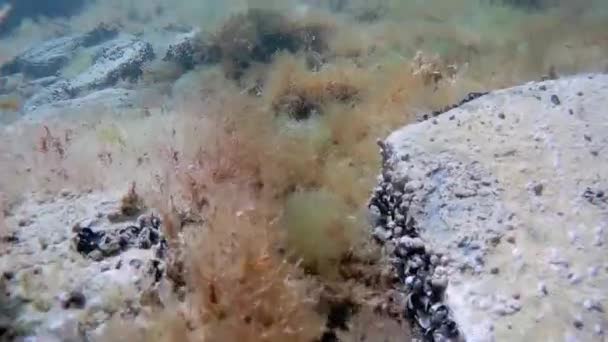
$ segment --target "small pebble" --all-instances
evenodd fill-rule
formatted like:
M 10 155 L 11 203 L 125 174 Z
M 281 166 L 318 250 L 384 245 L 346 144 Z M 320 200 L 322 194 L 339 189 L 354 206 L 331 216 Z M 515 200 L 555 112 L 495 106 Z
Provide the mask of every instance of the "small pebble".
M 583 278 L 582 276 L 576 273 L 573 272 L 569 274 L 568 277 L 569 280 L 572 285 L 577 285 L 581 283 Z
M 490 273 L 495 275 L 498 274 L 499 274 L 499 268 L 495 267 L 493 267 L 492 269 L 491 267 Z
M 561 104 L 561 102 L 558 96 L 554 94 L 552 95 L 551 96 L 551 101 L 555 106 L 556 104 L 556 106 Z
M 445 277 L 441 277 L 439 278 L 435 278 L 431 280 L 431 284 L 434 290 L 435 290 L 438 292 L 443 293 L 447 287 L 448 285 L 448 279 Z
M 432 255 L 430 258 L 430 260 L 431 264 L 435 266 L 439 264 L 440 260 L 436 255 Z
M 599 247 L 603 246 L 604 242 L 604 241 L 603 237 L 598 235 L 599 236 L 595 236 L 593 243 L 594 246 Z
M 143 261 L 142 261 L 138 259 L 132 259 L 129 261 L 129 265 L 134 268 L 137 269 L 138 269 L 143 265 Z
M 534 185 L 534 187 L 532 189 L 533 191 L 536 196 L 541 196 L 543 192 L 544 188 L 544 187 L 541 183 Z
M 596 277 L 599 273 L 599 267 L 595 266 L 592 266 L 587 269 L 587 273 L 589 277 Z
M 383 242 L 386 241 L 392 237 L 392 233 L 391 231 L 380 226 L 379 226 L 374 229 L 373 236 L 377 238 L 379 240 Z
M 548 290 L 545 284 L 541 282 L 538 285 L 538 292 L 539 292 L 541 296 L 547 296 L 548 294 Z
M 506 118 L 505 114 L 501 112 L 501 113 L 498 114 L 498 116 L 499 118 L 504 120 Z
M 19 242 L 19 239 L 15 233 L 11 233 L 8 235 L 3 235 L 5 236 L 0 235 L 0 242 L 2 242 L 14 244 Z
M 499 236 L 493 236 L 489 238 L 489 242 L 494 246 L 497 246 L 500 242 L 501 237 Z
M 581 318 L 579 317 L 578 317 L 574 319 L 573 323 L 574 327 L 580 330 L 584 327 L 584 324 Z
M 568 237 L 571 244 L 574 244 L 579 238 L 577 232 L 571 230 L 571 231 L 568 232 Z
M 404 192 L 407 193 L 411 193 L 422 188 L 423 186 L 423 184 L 419 181 L 414 180 L 407 183 L 404 188 Z
M 31 222 L 30 220 L 26 218 L 23 218 L 18 221 L 18 225 L 19 227 L 23 227 L 27 226 L 31 224 Z
M 104 257 L 102 252 L 99 250 L 95 250 L 88 254 L 88 257 L 92 259 L 94 261 L 98 262 L 102 260 L 103 260 Z
M 586 310 L 591 311 L 604 312 L 603 307 L 601 303 L 597 301 L 589 299 L 587 299 L 583 302 L 583 306 Z
M 405 220 L 405 216 L 399 213 L 398 212 L 395 216 L 395 220 L 393 221 L 397 222 L 401 222 Z

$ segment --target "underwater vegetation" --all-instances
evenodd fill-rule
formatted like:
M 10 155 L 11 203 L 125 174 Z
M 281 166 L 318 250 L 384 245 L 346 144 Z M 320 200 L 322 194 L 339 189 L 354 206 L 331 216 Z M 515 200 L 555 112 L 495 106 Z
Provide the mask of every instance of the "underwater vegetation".
M 366 206 L 381 164 L 376 142 L 397 127 L 416 121 L 421 116 L 459 101 L 468 92 L 490 90 L 550 75 L 602 70 L 608 66 L 608 40 L 604 28 L 608 18 L 586 8 L 574 13 L 564 3 L 530 0 L 426 2 L 334 0 L 299 2 L 286 11 L 271 5 L 240 1 L 226 2 L 219 24 L 200 28 L 187 58 L 150 62 L 140 82 L 130 86 L 143 88 L 163 82 L 186 84 L 166 91 L 184 106 L 169 113 L 117 117 L 109 113 L 82 114 L 80 118 L 51 120 L 44 126 L 24 125 L 0 137 L 0 189 L 12 203 L 27 189 L 55 191 L 68 187 L 130 189 L 124 200 L 125 215 L 144 205 L 160 210 L 176 266 L 187 287 L 186 300 L 155 309 L 145 330 L 114 319 L 109 325 L 107 341 L 123 335 L 141 341 L 335 341 L 361 341 L 362 325 L 384 322 L 390 334 L 379 329 L 378 336 L 399 340 L 410 334 L 401 312 L 395 314 L 385 298 L 393 280 L 368 232 Z M 126 32 L 144 32 L 143 26 L 162 25 L 189 11 L 184 23 L 199 28 L 203 14 L 192 10 L 193 2 L 157 2 L 96 2 L 80 15 L 61 23 L 75 30 L 90 25 L 95 14 L 117 24 Z M 74 76 L 90 64 L 91 56 L 82 52 L 61 73 Z M 15 42 L 46 26 L 29 23 L 14 29 Z M 18 104 L 10 97 L 0 103 L 0 110 L 17 108 Z M 598 2 L 582 1 L 592 9 Z
M 280 52 L 291 53 L 303 52 L 307 54 L 319 56 L 327 50 L 326 36 L 331 32 L 332 26 L 318 18 L 314 20 L 296 19 L 273 10 L 258 8 L 252 8 L 243 13 L 234 14 L 227 19 L 220 28 L 208 34 L 198 33 L 190 43 L 184 47 L 169 51 L 164 60 L 175 62 L 185 70 L 189 70 L 199 64 L 221 64 L 227 78 L 238 80 L 243 76 L 248 69 L 260 64 L 269 64 L 275 55 Z
M 237 79 L 241 77 L 246 69 L 256 63 L 269 63 L 275 54 L 282 51 L 293 53 L 300 51 L 306 51 L 312 53 L 321 53 L 326 49 L 324 36 L 329 28 L 320 23 L 308 22 L 300 22 L 291 20 L 279 13 L 272 11 L 260 9 L 251 9 L 245 14 L 238 14 L 230 17 L 220 30 L 211 37 L 211 44 L 217 48 L 227 77 Z

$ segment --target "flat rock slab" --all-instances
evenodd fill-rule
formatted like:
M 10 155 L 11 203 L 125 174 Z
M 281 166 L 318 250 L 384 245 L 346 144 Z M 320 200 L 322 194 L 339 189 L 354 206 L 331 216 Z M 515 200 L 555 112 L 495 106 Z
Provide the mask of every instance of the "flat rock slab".
M 80 46 L 81 40 L 79 36 L 69 36 L 52 40 L 30 49 L 26 51 L 12 62 L 2 67 L 2 74 L 8 74 L 20 72 L 35 78 L 50 76 L 55 74 L 64 66 L 69 62 L 76 50 Z
M 5 75 L 0 80 L 0 94 L 17 93 L 25 99 L 21 111 L 25 117 L 46 117 L 51 113 L 63 108 L 79 108 L 86 104 L 95 104 L 100 98 L 108 103 L 104 107 L 115 108 L 125 103 L 131 104 L 130 94 L 118 93 L 116 99 L 106 96 L 115 91 L 111 87 L 122 81 L 135 82 L 142 74 L 144 64 L 153 59 L 155 55 L 151 44 L 126 34 L 121 35 L 113 28 L 101 25 L 88 33 L 55 39 L 26 51 L 10 62 L 0 67 L 0 74 Z M 93 59 L 84 71 L 69 79 L 59 73 L 62 69 L 72 63 L 78 51 L 90 54 Z
M 160 264 L 156 246 L 144 248 L 135 246 L 116 250 L 111 254 L 94 257 L 92 253 L 87 256 L 79 252 L 74 238 L 79 231 L 109 232 L 141 225 L 148 215 L 121 222 L 113 222 L 108 218 L 120 205 L 118 193 L 96 192 L 82 194 L 63 191 L 56 196 L 37 194 L 27 195 L 22 203 L 13 210 L 13 214 L 7 218 L 7 224 L 14 234 L 10 240 L 5 238 L 0 243 L 0 325 L 4 332 L 14 330 L 20 334 L 19 338 L 34 341 L 97 341 L 96 335 L 113 315 L 120 315 L 125 319 L 143 314 L 146 304 L 143 294 L 152 289 L 165 288 L 163 281 L 154 286 Z
M 111 86 L 122 80 L 126 80 L 135 81 L 142 73 L 142 67 L 144 63 L 154 58 L 154 53 L 151 44 L 137 39 L 131 36 L 126 35 L 112 40 L 99 47 L 99 51 L 94 58 L 93 65 L 84 72 L 70 81 L 70 85 L 73 91 L 78 93 L 89 90 L 100 89 Z
M 70 62 L 79 48 L 87 48 L 101 43 L 109 39 L 116 37 L 118 31 L 104 25 L 102 25 L 89 32 L 82 34 L 60 37 L 34 46 L 20 54 L 7 64 L 0 66 L 0 74 L 5 75 L 20 73 L 32 78 L 46 77 L 55 75 Z
M 386 169 L 394 187 L 409 199 L 409 214 L 417 221 L 419 232 L 428 248 L 449 257 L 449 283 L 445 300 L 467 341 L 602 341 L 608 332 L 608 253 L 606 249 L 608 234 L 608 75 L 582 75 L 558 80 L 534 83 L 490 93 L 434 118 L 396 131 L 385 141 Z
M 41 121 L 53 117 L 68 116 L 73 115 L 77 116 L 83 113 L 111 113 L 120 114 L 128 111 L 136 107 L 138 103 L 136 91 L 122 88 L 109 88 L 94 92 L 80 98 L 51 101 L 40 106 L 32 106 L 23 117 L 27 121 Z M 39 95 L 45 95 L 54 96 L 55 87 L 52 87 L 46 92 Z M 58 89 L 59 95 L 66 94 L 61 92 L 61 88 Z

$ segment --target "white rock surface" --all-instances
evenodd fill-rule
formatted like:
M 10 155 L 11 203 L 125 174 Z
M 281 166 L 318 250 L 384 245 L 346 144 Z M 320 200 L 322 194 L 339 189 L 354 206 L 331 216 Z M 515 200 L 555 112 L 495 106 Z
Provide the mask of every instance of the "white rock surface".
M 84 107 L 94 110 L 121 110 L 132 105 L 133 90 L 118 89 L 117 84 L 123 81 L 135 82 L 143 73 L 144 64 L 153 59 L 155 55 L 151 44 L 128 34 L 119 34 L 113 29 L 101 25 L 88 33 L 55 39 L 26 51 L 7 64 L 0 66 L 0 74 L 11 75 L 0 78 L 0 94 L 18 95 L 24 103 L 19 113 L 27 118 L 41 119 L 72 109 L 79 110 Z M 82 72 L 70 79 L 59 75 L 59 71 L 73 61 L 77 51 L 85 52 L 93 56 L 91 64 Z M 24 74 L 29 78 L 35 78 L 28 82 L 24 82 Z M 13 120 L 2 120 L 8 122 Z
M 52 117 L 56 117 L 82 114 L 83 111 L 91 113 L 96 111 L 99 113 L 122 113 L 129 109 L 135 107 L 138 102 L 138 96 L 135 90 L 119 88 L 109 88 L 100 90 L 79 98 L 58 100 L 49 102 L 39 106 L 32 106 L 28 108 L 23 118 L 29 121 L 39 121 Z
M 142 67 L 144 63 L 154 58 L 154 53 L 151 44 L 140 40 L 132 36 L 124 35 L 107 42 L 99 47 L 99 50 L 94 58 L 93 65 L 85 71 L 70 81 L 71 88 L 74 92 L 78 93 L 94 89 L 101 89 L 114 85 L 119 81 L 124 79 L 135 80 L 142 74 Z
M 38 78 L 52 76 L 56 75 L 60 70 L 70 62 L 79 48 L 88 47 L 99 44 L 116 36 L 116 31 L 104 25 L 100 26 L 89 32 L 83 34 L 79 34 L 61 37 L 44 42 L 33 46 L 19 55 L 7 64 L 0 66 L 0 74 L 4 75 L 8 75 L 16 73 L 22 73 L 32 78 Z
M 427 246 L 450 256 L 447 302 L 468 341 L 603 341 L 608 327 L 608 317 L 603 308 L 608 308 L 608 253 L 606 249 L 608 230 L 608 75 L 582 75 L 574 77 L 530 84 L 491 93 L 427 121 L 405 127 L 393 133 L 386 141 L 389 150 L 388 167 L 394 169 L 393 182 L 396 186 L 406 180 L 410 186 L 404 193 L 411 193 L 412 205 L 409 214 L 415 217 Z
M 77 224 L 81 227 L 90 227 L 96 231 L 106 231 L 135 224 L 135 220 L 131 222 L 110 223 L 106 215 L 116 210 L 120 194 L 95 192 L 82 194 L 75 194 L 65 191 L 58 196 L 42 195 L 30 196 L 13 211 L 6 221 L 18 240 L 10 243 L 0 242 L 0 288 L 4 288 L 3 295 L 8 294 L 8 298 L 0 298 L 0 306 L 5 310 L 11 302 L 20 310 L 10 313 L 0 312 L 0 323 L 17 329 L 25 336 L 30 336 L 32 341 L 84 341 L 85 336 L 101 326 L 114 315 L 119 314 L 126 319 L 146 311 L 140 304 L 140 295 L 153 284 L 153 273 L 149 272 L 149 261 L 154 258 L 154 249 L 131 248 L 116 255 L 96 261 L 77 252 L 72 239 L 75 235 L 72 228 Z M 86 302 L 82 308 L 76 307 L 66 308 L 64 304 L 72 291 L 83 294 Z

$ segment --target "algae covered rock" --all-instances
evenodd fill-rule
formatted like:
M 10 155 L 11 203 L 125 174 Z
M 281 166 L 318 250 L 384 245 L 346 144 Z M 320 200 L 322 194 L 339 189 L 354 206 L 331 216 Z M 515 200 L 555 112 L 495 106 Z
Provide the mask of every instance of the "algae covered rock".
M 93 59 L 93 65 L 84 72 L 76 77 L 71 82 L 71 87 L 76 91 L 83 91 L 111 86 L 124 79 L 133 81 L 140 77 L 143 73 L 142 68 L 144 63 L 154 58 L 154 52 L 150 44 L 129 36 L 125 36 L 110 41 L 101 46 L 99 51 Z
M 11 61 L 0 68 L 0 74 L 5 75 L 21 73 L 31 78 L 38 78 L 56 75 L 57 73 L 71 61 L 79 48 L 91 47 L 111 38 L 117 35 L 117 31 L 105 25 L 101 25 L 93 30 L 84 34 L 80 34 L 61 37 L 36 45 L 20 54 Z

